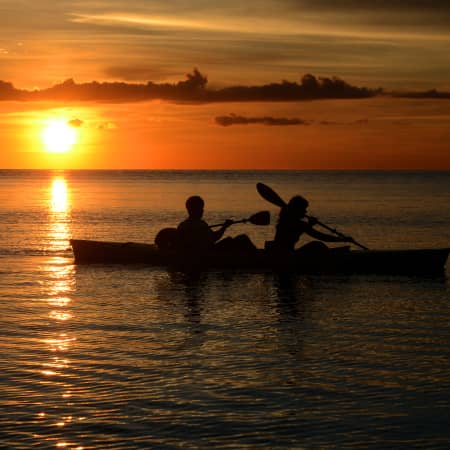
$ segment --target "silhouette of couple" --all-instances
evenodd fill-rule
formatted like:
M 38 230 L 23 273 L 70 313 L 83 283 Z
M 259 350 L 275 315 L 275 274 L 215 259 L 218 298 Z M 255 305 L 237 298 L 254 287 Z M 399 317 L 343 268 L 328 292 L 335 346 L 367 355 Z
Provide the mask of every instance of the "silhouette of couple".
M 204 207 L 204 200 L 199 196 L 190 196 L 186 202 L 186 208 L 189 216 L 179 224 L 177 228 L 163 229 L 157 236 L 155 240 L 158 247 L 164 250 L 175 250 L 183 255 L 200 256 L 212 251 L 257 252 L 256 248 L 247 235 L 243 234 L 233 238 L 228 237 L 220 240 L 229 226 L 233 224 L 233 220 L 226 220 L 220 228 L 214 232 L 204 219 L 203 221 Z M 353 242 L 352 238 L 345 236 L 335 236 L 323 233 L 313 228 L 317 223 L 317 219 L 311 218 L 306 219 L 308 201 L 300 196 L 294 196 L 280 211 L 274 240 L 266 242 L 265 251 L 278 255 L 289 255 L 295 252 L 301 253 L 312 252 L 316 253 L 329 251 L 327 246 L 322 242 Z M 316 240 L 295 250 L 295 246 L 304 233 Z

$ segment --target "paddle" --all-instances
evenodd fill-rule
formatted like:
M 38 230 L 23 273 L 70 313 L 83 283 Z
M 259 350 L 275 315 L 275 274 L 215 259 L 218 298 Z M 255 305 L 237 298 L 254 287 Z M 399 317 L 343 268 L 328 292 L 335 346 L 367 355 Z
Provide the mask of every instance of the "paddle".
M 262 226 L 271 224 L 270 223 L 270 212 L 268 211 L 261 211 L 259 212 L 254 214 L 248 218 L 234 221 L 232 221 L 232 224 L 242 223 L 246 223 L 248 222 L 254 225 L 258 225 Z M 209 228 L 219 227 L 224 225 L 224 223 L 222 223 L 218 224 L 210 225 Z
M 256 187 L 258 192 L 261 196 L 263 198 L 269 202 L 277 206 L 282 207 L 286 206 L 286 202 L 270 187 L 262 183 L 257 183 Z M 318 225 L 324 228 L 342 238 L 348 237 L 347 236 L 321 222 L 316 218 L 314 218 L 305 214 L 305 217 L 308 218 L 314 219 Z M 369 250 L 367 247 L 359 243 L 352 238 L 352 243 L 365 250 Z

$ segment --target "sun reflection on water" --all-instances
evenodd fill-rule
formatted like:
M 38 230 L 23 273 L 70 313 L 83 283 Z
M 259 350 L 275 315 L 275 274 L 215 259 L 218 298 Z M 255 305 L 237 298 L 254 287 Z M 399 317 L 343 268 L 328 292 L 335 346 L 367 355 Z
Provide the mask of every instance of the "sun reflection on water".
M 61 333 L 58 337 L 49 339 L 44 339 L 43 342 L 47 344 L 52 352 L 66 352 L 70 347 L 71 343 L 75 340 L 77 339 L 73 338 L 69 338 L 65 333 Z
M 52 212 L 57 213 L 66 213 L 69 208 L 69 198 L 68 194 L 67 183 L 64 177 L 60 176 L 57 176 L 53 178 L 51 186 L 51 208 Z
M 55 446 L 59 448 L 75 448 L 82 449 L 81 445 L 69 441 L 71 424 L 77 418 L 72 413 L 72 393 L 74 388 L 71 355 L 77 340 L 71 328 L 71 322 L 74 318 L 72 293 L 75 289 L 75 268 L 69 255 L 65 254 L 71 235 L 71 214 L 70 191 L 66 178 L 59 174 L 51 179 L 48 191 L 48 217 L 46 243 L 48 255 L 42 268 L 44 272 L 45 282 L 45 300 L 48 307 L 48 313 L 50 332 L 41 338 L 41 342 L 47 352 L 47 358 L 42 363 L 40 372 L 44 383 L 53 388 L 46 404 L 48 410 L 41 411 L 39 416 L 45 423 L 45 428 L 52 427 L 59 429 L 58 437 L 53 436 L 48 440 L 55 441 Z
M 62 175 L 55 175 L 51 180 L 48 193 L 48 209 L 49 213 L 48 226 L 47 247 L 48 251 L 53 253 L 66 250 L 68 246 L 68 241 L 71 236 L 71 201 L 70 190 L 66 178 Z

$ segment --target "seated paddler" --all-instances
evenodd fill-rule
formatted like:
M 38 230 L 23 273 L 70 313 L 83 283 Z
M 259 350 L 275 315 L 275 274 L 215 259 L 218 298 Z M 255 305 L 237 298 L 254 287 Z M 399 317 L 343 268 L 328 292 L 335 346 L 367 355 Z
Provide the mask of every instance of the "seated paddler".
M 213 249 L 215 243 L 221 239 L 227 228 L 234 222 L 231 220 L 226 220 L 222 226 L 217 230 L 213 231 L 205 220 L 203 220 L 204 208 L 204 200 L 199 196 L 191 196 L 186 201 L 186 206 L 188 217 L 179 224 L 177 228 L 177 246 L 179 251 L 185 254 L 194 255 L 203 254 L 207 253 Z
M 297 195 L 292 198 L 280 211 L 274 240 L 266 243 L 266 250 L 284 254 L 301 253 L 312 252 L 316 254 L 322 252 L 327 252 L 328 248 L 324 242 L 344 242 L 349 243 L 354 241 L 351 237 L 343 236 L 335 236 L 318 231 L 314 227 L 317 223 L 317 219 L 311 217 L 307 217 L 307 209 L 309 205 L 308 201 L 301 196 Z M 311 242 L 297 249 L 295 247 L 300 238 L 304 233 L 316 240 Z

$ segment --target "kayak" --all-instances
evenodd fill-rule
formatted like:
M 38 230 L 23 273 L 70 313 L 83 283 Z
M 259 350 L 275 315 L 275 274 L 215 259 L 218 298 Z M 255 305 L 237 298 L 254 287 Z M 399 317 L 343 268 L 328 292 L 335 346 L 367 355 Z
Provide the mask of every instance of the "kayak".
M 172 252 L 162 252 L 156 245 L 152 244 L 129 242 L 114 242 L 72 239 L 70 242 L 76 264 L 142 264 L 154 266 L 194 269 L 266 270 L 312 274 L 374 274 L 397 275 L 434 276 L 445 275 L 445 267 L 450 248 L 426 249 L 370 250 L 352 250 L 348 247 L 342 247 L 330 250 L 326 255 L 306 255 L 296 254 L 289 258 L 277 258 L 261 249 L 252 252 L 230 253 L 215 253 L 204 255 L 201 259 L 183 258 Z

